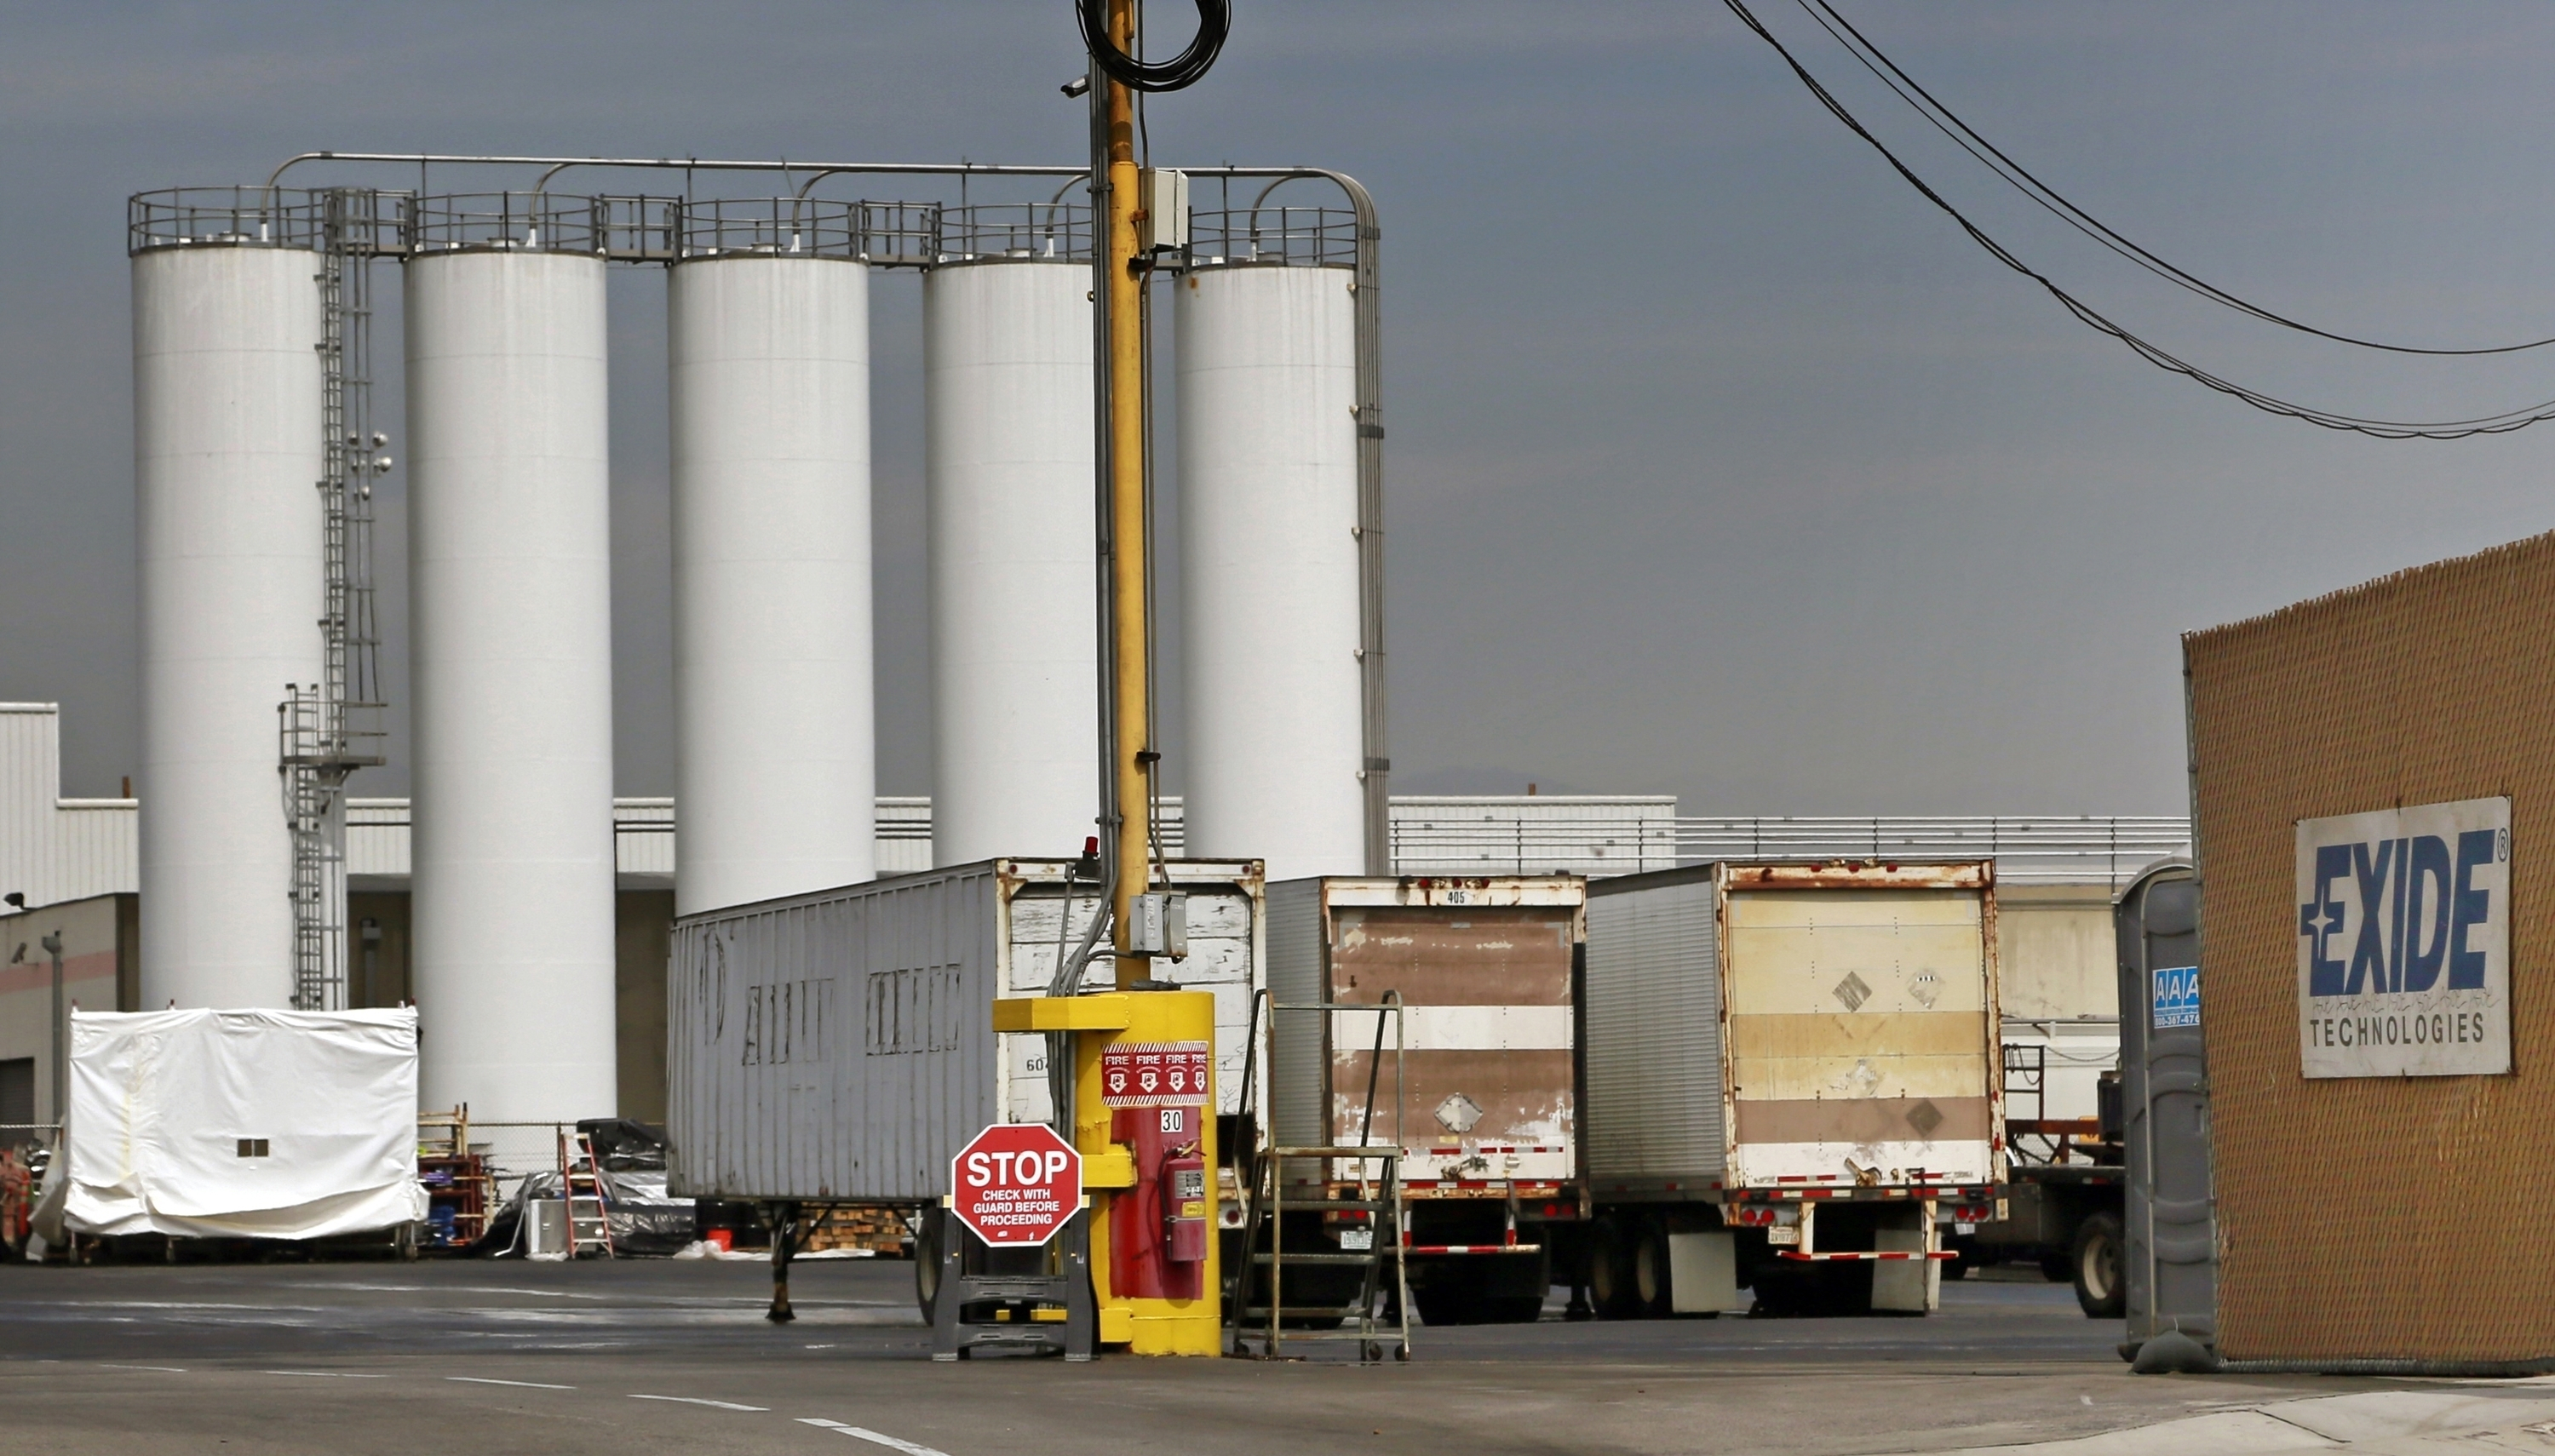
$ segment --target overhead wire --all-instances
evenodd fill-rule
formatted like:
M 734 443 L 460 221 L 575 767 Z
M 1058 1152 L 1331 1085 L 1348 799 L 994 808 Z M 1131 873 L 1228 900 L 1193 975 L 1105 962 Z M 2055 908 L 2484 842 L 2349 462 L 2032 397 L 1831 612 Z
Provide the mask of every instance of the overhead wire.
M 2262 411 L 2331 429 L 2393 439 L 2451 439 L 2514 430 L 2555 418 L 2555 399 L 2487 416 L 2432 422 L 2389 421 L 2354 416 L 2294 402 L 2246 386 L 2209 371 L 2129 330 L 2073 295 L 1997 241 L 1930 185 L 1847 108 L 1741 0 L 1723 0 L 1737 18 L 1776 53 L 1800 81 L 1833 116 L 1876 151 L 1905 181 L 1997 261 L 2038 284 L 2083 323 L 2117 340 L 2152 364 Z M 2474 351 L 2436 351 L 2372 344 L 2396 352 L 2511 352 L 2534 344 Z M 2272 316 L 2272 320 L 2316 334 L 2323 331 Z M 2342 342 L 2365 342 L 2326 333 Z
M 2036 203 L 2112 251 L 2168 282 L 2261 321 L 2339 343 L 2387 352 L 2444 357 L 2486 356 L 2528 351 L 2555 345 L 2555 336 L 2508 344 L 2472 347 L 2437 347 L 2392 343 L 2330 330 L 2283 315 L 2203 280 L 2131 241 L 2046 183 L 1980 133 L 1925 88 L 1825 0 L 1795 0 L 1798 5 L 1862 64 L 1942 133 Z

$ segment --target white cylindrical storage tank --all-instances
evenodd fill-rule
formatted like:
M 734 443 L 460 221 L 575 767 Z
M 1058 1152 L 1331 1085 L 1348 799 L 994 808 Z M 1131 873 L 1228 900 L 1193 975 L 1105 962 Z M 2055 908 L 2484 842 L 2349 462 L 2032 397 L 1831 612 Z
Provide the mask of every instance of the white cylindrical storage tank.
M 421 202 L 420 252 L 407 262 L 405 298 L 410 484 L 413 739 L 412 978 L 423 1019 L 420 1105 L 444 1109 L 466 1101 L 478 1121 L 572 1121 L 616 1112 L 615 910 L 605 294 L 604 261 L 560 218 L 544 219 L 542 250 L 485 238 L 478 198 Z M 527 234 L 520 214 L 507 225 L 519 244 Z
M 996 256 L 934 267 L 924 278 L 927 480 L 934 732 L 933 856 L 941 867 L 1001 855 L 1073 854 L 1094 830 L 1098 771 L 1094 412 L 1091 275 L 1087 262 Z
M 686 207 L 685 259 L 669 269 L 669 302 L 677 817 L 676 911 L 683 914 L 867 881 L 876 874 L 869 404 L 868 271 L 849 248 L 760 252 L 755 213 L 730 203 Z M 814 240 L 857 243 L 839 204 L 796 204 L 825 212 L 805 219 Z
M 1196 267 L 1175 288 L 1178 470 L 1187 752 L 1183 768 L 1186 852 L 1195 857 L 1264 857 L 1271 880 L 1365 873 L 1357 451 L 1355 318 L 1350 268 L 1268 263 Z
M 140 772 L 141 1003 L 145 1007 L 288 1007 L 295 987 L 292 852 L 279 774 L 279 706 L 290 683 L 312 685 L 321 674 L 322 516 L 321 304 L 306 197 L 240 189 L 256 216 L 224 206 L 197 213 L 184 193 L 137 197 L 132 283 L 143 745 Z

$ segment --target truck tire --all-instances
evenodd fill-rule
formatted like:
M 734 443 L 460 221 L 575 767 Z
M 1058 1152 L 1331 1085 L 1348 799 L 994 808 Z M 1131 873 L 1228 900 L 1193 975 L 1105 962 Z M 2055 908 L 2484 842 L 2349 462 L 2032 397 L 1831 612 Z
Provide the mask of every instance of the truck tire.
M 943 1227 L 941 1209 L 924 1207 L 916 1222 L 913 1241 L 916 1294 L 919 1309 L 926 1326 L 934 1320 L 934 1301 L 941 1275 Z
M 1532 1255 L 1501 1257 L 1502 1274 L 1490 1296 L 1485 1300 L 1484 1319 L 1489 1324 L 1538 1323 L 1553 1281 L 1554 1262 L 1548 1229 L 1540 1251 Z
M 1667 1318 L 1673 1313 L 1673 1293 L 1671 1281 L 1671 1265 L 1667 1231 L 1663 1225 L 1648 1222 L 1639 1230 L 1634 1248 L 1633 1292 L 1641 1318 Z
M 1607 1218 L 1597 1224 L 1589 1242 L 1587 1279 L 1592 1303 L 1600 1319 L 1627 1319 L 1639 1317 L 1640 1309 L 1633 1291 L 1633 1251 L 1627 1230 L 1617 1219 Z
M 2091 1214 L 2079 1225 L 2071 1255 L 2074 1288 L 2080 1306 L 2090 1319 L 2118 1319 L 2125 1315 L 2126 1287 L 2123 1275 L 2124 1242 L 2120 1216 L 2107 1211 Z

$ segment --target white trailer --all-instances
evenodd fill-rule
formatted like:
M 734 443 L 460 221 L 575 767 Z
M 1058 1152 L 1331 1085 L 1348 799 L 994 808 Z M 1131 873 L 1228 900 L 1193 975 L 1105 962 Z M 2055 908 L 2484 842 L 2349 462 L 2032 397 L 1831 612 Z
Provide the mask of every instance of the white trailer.
M 1618 1317 L 1732 1308 L 1744 1283 L 1771 1310 L 1932 1309 L 1942 1261 L 1937 1212 L 1967 1223 L 1992 1219 L 2006 1179 L 1992 863 L 1909 864 L 1875 862 L 1716 864 L 1593 883 L 1584 986 L 1585 1161 L 1592 1221 L 1580 1250 L 1598 1312 Z
M 950 1154 L 990 1122 L 1046 1122 L 1050 1115 L 1043 1035 L 996 1035 L 991 1025 L 993 999 L 1042 995 L 1106 894 L 1093 863 L 1008 857 L 684 916 L 676 922 L 669 973 L 669 1126 L 672 1190 L 679 1195 L 767 1203 L 931 1204 L 944 1192 Z M 1178 861 L 1160 871 L 1186 899 L 1189 953 L 1182 961 L 1155 960 L 1153 976 L 1215 995 L 1218 1114 L 1235 1113 L 1252 992 L 1261 984 L 1263 888 L 1259 861 Z M 1106 984 L 1109 963 L 1095 960 L 1088 984 Z

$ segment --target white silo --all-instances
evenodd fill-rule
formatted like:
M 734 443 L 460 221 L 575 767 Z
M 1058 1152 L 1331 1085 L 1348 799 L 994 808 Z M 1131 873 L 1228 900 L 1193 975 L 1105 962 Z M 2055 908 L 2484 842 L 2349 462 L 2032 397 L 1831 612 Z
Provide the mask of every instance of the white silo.
M 926 440 L 934 731 L 933 855 L 938 866 L 1015 854 L 1072 854 L 1094 830 L 1098 756 L 1093 332 L 1090 265 L 1028 247 L 944 263 L 924 275 Z
M 868 274 L 844 203 L 687 205 L 683 258 L 669 270 L 669 301 L 677 833 L 676 909 L 680 914 L 865 881 L 875 875 Z
M 1192 268 L 1175 286 L 1178 470 L 1187 749 L 1183 770 L 1186 846 L 1192 856 L 1263 856 L 1271 879 L 1365 873 L 1359 569 L 1354 273 L 1345 267 L 1232 263 Z
M 248 188 L 201 207 L 182 193 L 137 197 L 132 283 L 143 740 L 139 778 L 142 919 L 141 1003 L 148 1007 L 287 1007 L 294 991 L 292 855 L 278 774 L 278 706 L 289 682 L 309 685 L 321 674 L 322 535 L 317 483 L 322 472 L 321 306 L 307 196 Z
M 413 740 L 413 984 L 423 1016 L 421 1106 L 467 1104 L 480 1121 L 571 1121 L 616 1111 L 613 769 L 604 261 L 564 214 L 525 222 L 522 199 L 424 199 L 405 287 L 410 495 Z

